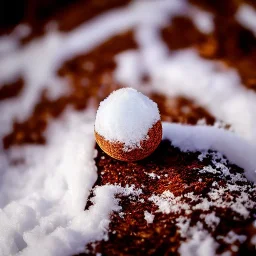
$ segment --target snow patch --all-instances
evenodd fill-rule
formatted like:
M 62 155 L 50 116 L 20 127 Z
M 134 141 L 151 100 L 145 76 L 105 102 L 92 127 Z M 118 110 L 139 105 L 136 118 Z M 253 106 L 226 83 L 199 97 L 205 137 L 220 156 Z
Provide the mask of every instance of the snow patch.
M 236 17 L 237 21 L 245 27 L 253 32 L 256 37 L 256 10 L 251 6 L 247 4 L 242 4 L 239 8 L 236 14 Z
M 35 105 L 38 101 L 41 93 L 44 89 L 48 90 L 50 96 L 57 97 L 68 92 L 67 83 L 55 75 L 56 71 L 64 61 L 69 59 L 79 54 L 88 52 L 109 38 L 130 29 L 146 27 L 150 30 L 154 30 L 157 35 L 157 29 L 169 22 L 171 17 L 179 14 L 191 17 L 201 30 L 210 31 L 212 26 L 210 15 L 192 6 L 184 0 L 162 0 L 160 1 L 136 1 L 127 6 L 104 13 L 81 25 L 68 33 L 60 32 L 56 30 L 56 25 L 50 22 L 48 31 L 45 36 L 32 41 L 23 47 L 17 47 L 17 40 L 12 37 L 5 37 L 0 39 L 0 50 L 7 52 L 0 60 L 0 83 L 7 83 L 11 82 L 21 75 L 25 81 L 25 86 L 21 94 L 13 100 L 0 103 L 1 112 L 4 114 L 0 116 L 1 127 L 0 136 L 6 133 L 10 130 L 14 118 L 18 118 L 19 122 L 25 120 L 32 112 Z M 125 75 L 130 83 L 134 83 L 135 76 L 131 75 L 135 72 L 139 73 L 133 66 L 136 55 L 134 59 L 129 57 L 131 65 L 127 63 L 126 67 L 133 68 L 129 76 Z M 24 36 L 31 32 L 23 26 L 14 33 Z M 136 63 L 136 67 L 141 66 Z M 156 45 L 156 52 L 158 46 Z
M 147 211 L 144 211 L 144 219 L 146 220 L 147 224 L 149 224 L 153 223 L 154 219 L 155 216 Z
M 209 256 L 213 256 L 215 255 L 215 251 L 218 246 L 218 245 L 207 231 L 202 229 L 202 223 L 197 222 L 197 225 L 188 229 L 188 233 L 187 235 L 188 237 L 186 241 L 182 243 L 179 249 L 180 254 L 185 256 L 205 256 L 205 255 Z
M 85 204 L 91 189 L 97 178 L 96 168 L 94 161 L 95 153 L 94 144 L 95 146 L 93 127 L 94 115 L 94 111 L 89 110 L 79 113 L 74 112 L 70 110 L 65 113 L 60 120 L 52 122 L 46 131 L 47 145 L 42 145 L 15 147 L 1 154 L 0 169 L 1 176 L 0 187 L 0 229 L 6 231 L 2 233 L 0 240 L 1 255 L 14 255 L 25 248 L 36 244 L 43 239 L 49 236 L 49 243 L 59 245 L 58 239 L 50 234 L 61 232 L 57 230 L 67 229 L 68 223 L 70 222 L 84 211 Z M 12 161 L 23 160 L 18 164 L 13 166 Z M 42 256 L 46 249 L 46 248 L 42 250 Z M 51 255 L 47 253 L 43 255 Z
M 28 247 L 19 254 L 23 256 L 37 255 L 41 256 L 48 255 L 56 256 L 57 255 L 70 255 L 82 252 L 84 252 L 84 248 L 86 244 L 99 240 L 107 240 L 108 238 L 107 232 L 110 221 L 110 214 L 115 211 L 117 212 L 121 210 L 119 204 L 119 200 L 114 195 L 120 194 L 127 196 L 133 195 L 138 196 L 141 192 L 131 187 L 123 187 L 116 185 L 107 185 L 103 186 L 97 187 L 94 190 L 94 196 L 92 199 L 93 204 L 87 211 L 81 211 L 71 220 L 69 222 L 66 227 L 59 227 L 49 234 L 45 236 L 39 236 L 32 240 L 27 238 Z
M 174 124 L 163 122 L 163 139 L 167 139 L 171 141 L 173 145 L 180 148 L 183 152 L 190 151 L 202 151 L 211 149 L 219 152 L 226 156 L 231 162 L 241 167 L 245 170 L 245 174 L 248 179 L 256 182 L 256 166 L 255 157 L 256 147 L 237 135 L 228 131 L 208 126 L 189 126 L 178 124 Z

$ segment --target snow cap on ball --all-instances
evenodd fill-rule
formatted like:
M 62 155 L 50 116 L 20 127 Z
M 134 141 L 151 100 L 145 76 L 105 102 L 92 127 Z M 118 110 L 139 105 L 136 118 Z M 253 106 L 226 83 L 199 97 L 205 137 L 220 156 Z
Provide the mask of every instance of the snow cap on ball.
M 96 140 L 102 149 L 107 153 L 114 152 L 118 148 L 110 148 L 113 146 L 122 145 L 122 151 L 125 152 L 129 152 L 140 149 L 143 157 L 147 156 L 149 152 L 151 153 L 157 147 L 161 140 L 162 134 L 162 128 L 160 120 L 160 116 L 157 104 L 141 93 L 134 89 L 130 88 L 124 88 L 113 92 L 103 101 L 101 102 L 97 112 L 95 123 L 95 130 Z M 119 158 L 117 159 L 125 160 L 125 154 L 123 153 L 124 159 Z M 158 133 L 154 134 L 154 129 Z M 149 141 L 146 146 L 145 141 Z M 148 150 L 145 146 L 150 147 Z M 105 143 L 101 143 L 103 139 Z M 150 136 L 148 135 L 150 130 Z M 118 157 L 112 156 L 112 157 L 116 158 Z M 108 149 L 105 148 L 107 145 Z
M 105 100 L 101 102 L 97 112 L 95 124 L 95 131 L 107 140 L 111 142 L 119 142 L 124 143 L 124 150 L 127 150 L 135 148 L 139 146 L 141 141 L 147 139 L 147 134 L 149 130 L 160 118 L 159 110 L 156 103 L 141 93 L 134 89 L 130 88 L 122 88 L 111 93 Z

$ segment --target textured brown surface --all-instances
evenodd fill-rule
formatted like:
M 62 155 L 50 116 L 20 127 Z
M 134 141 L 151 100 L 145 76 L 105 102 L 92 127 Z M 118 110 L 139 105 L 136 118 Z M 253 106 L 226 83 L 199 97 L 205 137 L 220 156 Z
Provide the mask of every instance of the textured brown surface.
M 69 31 L 80 25 L 83 22 L 87 21 L 104 12 L 104 11 L 108 11 L 114 8 L 121 7 L 131 1 L 129 0 L 81 0 L 77 1 L 71 2 L 67 6 L 63 6 L 59 5 L 59 7 L 56 12 L 53 12 L 48 15 L 48 17 L 43 17 L 39 21 L 37 16 L 35 16 L 30 18 L 30 24 L 32 24 L 33 29 L 33 33 L 22 42 L 26 42 L 30 40 L 36 36 L 39 36 L 44 33 L 44 28 L 49 20 L 53 20 L 57 25 L 60 30 L 65 31 Z
M 136 148 L 131 150 L 131 151 L 126 152 L 122 149 L 124 149 L 124 143 L 113 142 L 107 141 L 104 137 L 100 135 L 95 131 L 95 135 L 96 141 L 102 150 L 110 156 L 116 159 L 123 161 L 137 161 L 142 159 L 148 156 L 153 152 L 154 152 L 160 143 L 162 139 L 162 126 L 161 121 L 157 121 L 149 130 L 147 134 L 148 137 L 149 138 L 140 142 L 140 148 Z
M 14 121 L 13 128 L 11 132 L 4 137 L 3 142 L 5 148 L 8 148 L 12 145 L 19 145 L 28 143 L 32 144 L 45 143 L 44 132 L 50 120 L 59 117 L 68 106 L 71 106 L 78 110 L 81 110 L 87 107 L 89 101 L 96 107 L 100 102 L 114 90 L 115 90 L 121 87 L 113 80 L 113 72 L 116 65 L 114 59 L 115 55 L 128 49 L 136 48 L 136 44 L 134 41 L 132 32 L 128 30 L 128 32 L 121 34 L 110 39 L 89 53 L 74 58 L 66 62 L 59 71 L 59 75 L 69 80 L 70 93 L 52 101 L 48 96 L 46 91 L 42 92 L 40 101 L 36 105 L 32 115 L 28 119 L 23 122 Z M 12 94 L 17 96 L 18 92 L 17 88 L 12 88 Z
M 150 156 L 142 161 L 134 162 L 121 162 L 110 157 L 97 147 L 98 151 L 98 155 L 96 159 L 96 163 L 98 170 L 98 179 L 95 185 L 118 184 L 122 186 L 131 185 L 135 185 L 135 188 L 141 188 L 143 193 L 139 199 L 144 199 L 144 203 L 134 198 L 121 197 L 122 215 L 118 213 L 113 213 L 111 219 L 109 234 L 109 239 L 91 244 L 85 254 L 79 255 L 94 255 L 98 252 L 104 255 L 179 255 L 178 250 L 180 243 L 184 239 L 180 237 L 175 221 L 179 216 L 187 216 L 191 221 L 192 226 L 198 222 L 204 220 L 201 214 L 206 214 L 214 212 L 220 219 L 220 223 L 216 229 L 212 229 L 205 225 L 204 227 L 220 244 L 217 254 L 230 250 L 231 255 L 255 255 L 255 249 L 249 242 L 253 235 L 256 234 L 256 230 L 250 223 L 255 219 L 256 209 L 250 211 L 249 217 L 245 219 L 229 208 L 223 203 L 222 207 L 213 207 L 208 211 L 197 210 L 188 215 L 184 212 L 173 214 L 167 214 L 157 213 L 158 207 L 147 200 L 153 194 L 160 194 L 167 190 L 171 191 L 176 197 L 192 191 L 202 199 L 208 197 L 208 193 L 214 181 L 225 188 L 230 180 L 218 174 L 208 173 L 201 173 L 199 178 L 198 171 L 211 163 L 211 156 L 206 157 L 202 162 L 198 159 L 199 152 L 193 153 L 185 153 L 172 146 L 169 141 L 162 141 L 157 150 Z M 231 244 L 216 238 L 222 235 L 224 236 L 231 230 L 240 235 L 247 235 L 247 239 L 242 244 L 235 240 Z M 226 190 L 225 194 L 223 197 L 224 202 L 235 199 L 239 194 L 239 192 Z M 144 211 L 147 211 L 155 215 L 154 222 L 148 225 L 144 218 Z M 227 163 L 232 173 L 243 173 L 242 169 L 234 165 Z M 255 192 L 247 190 L 248 196 L 256 202 L 256 196 Z M 237 184 L 252 186 L 249 181 L 243 182 L 237 181 Z M 233 244 L 239 247 L 237 252 L 231 250 Z M 152 178 L 148 174 L 153 173 L 159 176 L 159 178 Z
M 162 29 L 162 37 L 163 39 L 167 44 L 170 49 L 175 50 L 183 48 L 196 46 L 201 44 L 205 42 L 207 40 L 207 36 L 198 31 L 198 30 L 190 19 L 182 16 L 176 16 L 171 20 L 171 24 Z
M 215 124 L 215 118 L 207 111 L 205 109 L 194 102 L 186 98 L 182 97 L 168 97 L 158 94 L 154 93 L 149 96 L 153 101 L 157 102 L 159 110 L 161 114 L 161 119 L 164 121 L 179 123 L 190 124 L 195 125 L 200 120 L 204 120 L 206 124 L 211 125 Z
M 96 160 L 98 171 L 98 179 L 95 185 L 113 184 L 117 183 L 123 186 L 134 184 L 138 188 L 143 187 L 145 203 L 123 197 L 120 203 L 124 216 L 113 212 L 110 225 L 109 240 L 89 245 L 88 250 L 84 255 L 100 253 L 104 255 L 177 255 L 181 239 L 174 222 L 177 216 L 157 213 L 153 224 L 148 225 L 144 218 L 143 211 L 154 212 L 157 207 L 146 201 L 152 193 L 161 193 L 168 188 L 177 196 L 192 191 L 205 197 L 212 181 L 216 181 L 225 187 L 228 179 L 208 173 L 200 175 L 201 181 L 199 181 L 197 171 L 210 163 L 210 156 L 201 163 L 198 159 L 198 153 L 184 153 L 173 147 L 168 141 L 164 141 L 152 155 L 142 161 L 134 162 L 121 162 L 110 157 L 97 147 L 98 153 Z M 115 68 L 114 56 L 124 50 L 137 48 L 132 31 L 112 38 L 89 53 L 74 58 L 65 63 L 59 71 L 59 75 L 70 80 L 71 93 L 56 100 L 50 100 L 46 92 L 42 93 L 40 100 L 37 104 L 32 115 L 23 123 L 14 122 L 12 132 L 5 137 L 4 144 L 7 149 L 15 144 L 36 143 L 44 143 L 45 139 L 43 135 L 48 124 L 53 118 L 57 118 L 68 106 L 74 106 L 77 110 L 86 108 L 90 98 L 95 106 L 112 91 L 123 85 L 116 84 L 113 78 L 113 72 Z M 197 48 L 202 57 L 220 61 L 238 70 L 242 80 L 248 88 L 256 89 L 255 75 L 256 65 L 255 53 L 256 47 L 254 35 L 234 20 L 234 14 L 242 0 L 217 1 L 209 0 L 192 0 L 190 1 L 214 14 L 215 30 L 211 35 L 204 35 L 197 30 L 189 19 L 179 16 L 162 30 L 162 37 L 170 50 L 191 47 Z M 245 234 L 249 237 L 242 245 L 236 241 L 231 244 L 220 242 L 218 254 L 230 249 L 232 255 L 255 255 L 256 253 L 249 241 L 256 231 L 250 224 L 256 214 L 255 210 L 250 212 L 250 217 L 246 221 L 230 210 L 214 208 L 210 210 L 222 219 L 217 230 L 209 230 L 215 238 L 220 235 L 224 235 L 232 229 L 238 234 Z M 207 124 L 212 125 L 216 119 L 202 107 L 188 99 L 180 98 L 172 98 L 154 94 L 150 97 L 158 103 L 163 120 L 189 124 L 196 124 L 200 119 L 205 118 Z M 89 9 L 75 4 L 69 11 L 55 14 L 63 30 L 69 30 L 87 18 L 84 12 L 88 12 L 88 19 L 94 17 L 98 12 L 94 11 L 92 5 Z M 12 90 L 7 92 L 7 96 L 1 96 L 5 100 L 15 97 L 22 90 L 21 86 L 12 86 Z M 193 224 L 200 220 L 201 211 L 195 211 L 189 216 Z M 244 171 L 228 162 L 228 167 L 235 173 L 241 173 Z M 226 197 L 239 196 L 236 192 L 228 191 Z M 147 173 L 156 173 L 160 178 L 152 179 Z M 231 245 L 237 245 L 240 249 L 236 252 L 231 250 Z M 2 95 L 6 95 L 6 87 L 0 85 Z M 113 8 L 105 1 L 106 5 L 102 10 Z M 255 200 L 256 194 L 248 193 Z M 248 1 L 255 5 L 253 0 Z M 243 185 L 249 185 L 246 181 Z M 37 35 L 32 33 L 32 37 Z
M 190 47 L 196 48 L 202 56 L 206 58 L 220 61 L 225 65 L 236 69 L 240 75 L 242 81 L 246 87 L 251 89 L 256 90 L 256 76 L 255 72 L 256 68 L 256 39 L 252 31 L 245 28 L 236 21 L 235 14 L 238 8 L 243 1 L 232 0 L 220 1 L 216 1 L 206 0 L 202 1 L 198 0 L 189 0 L 194 4 L 214 14 L 214 32 L 208 35 L 203 34 L 198 30 L 189 18 L 178 16 L 174 17 L 171 21 L 170 24 L 163 28 L 161 33 L 164 41 L 171 50 L 175 50 Z
M 2 9 L 4 15 L 7 19 L 11 19 L 11 15 L 17 17 L 13 19 L 14 22 L 12 26 L 2 27 L 0 25 L 0 35 L 8 34 L 12 32 L 14 27 L 18 20 L 22 23 L 28 24 L 31 28 L 31 33 L 26 37 L 21 39 L 21 43 L 26 43 L 35 38 L 36 37 L 41 36 L 45 33 L 46 27 L 49 21 L 53 22 L 57 25 L 60 30 L 64 31 L 68 31 L 78 26 L 83 22 L 87 21 L 104 12 L 116 8 L 129 4 L 130 0 L 73 0 L 52 0 L 30 0 L 28 1 L 20 1 L 20 5 L 17 5 L 17 3 L 10 3 L 11 8 L 9 8 L 9 15 L 5 12 L 8 10 Z M 16 14 L 10 10 L 15 9 Z M 13 8 L 15 4 L 15 8 Z
M 42 92 L 40 101 L 36 105 L 32 115 L 25 122 L 18 122 L 14 120 L 12 131 L 3 138 L 4 148 L 8 148 L 12 145 L 20 145 L 30 143 L 34 144 L 41 143 L 45 143 L 44 132 L 50 120 L 58 117 L 68 106 L 72 106 L 78 110 L 84 109 L 90 100 L 95 107 L 114 90 L 119 89 L 122 85 L 116 83 L 113 77 L 113 72 L 116 66 L 114 58 L 117 54 L 125 50 L 138 48 L 133 38 L 133 33 L 130 31 L 111 38 L 101 45 L 97 47 L 92 51 L 86 54 L 77 56 L 64 63 L 57 73 L 62 77 L 68 79 L 71 92 L 67 95 L 52 101 L 47 95 L 47 92 Z M 178 122 L 190 124 L 196 124 L 197 121 L 204 118 L 207 124 L 213 124 L 215 120 L 213 116 L 206 110 L 188 99 L 182 98 L 169 98 L 163 95 L 153 94 L 149 95 L 159 106 L 162 116 L 162 120 L 167 121 Z M 11 94 L 13 97 L 18 95 L 20 89 L 12 87 Z

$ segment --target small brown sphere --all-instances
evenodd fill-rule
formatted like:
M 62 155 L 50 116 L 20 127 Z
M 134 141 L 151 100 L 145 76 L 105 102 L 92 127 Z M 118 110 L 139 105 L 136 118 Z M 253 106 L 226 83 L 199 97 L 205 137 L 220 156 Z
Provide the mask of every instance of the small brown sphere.
M 149 129 L 147 139 L 140 142 L 140 147 L 133 149 L 130 151 L 124 151 L 124 143 L 115 142 L 111 142 L 104 139 L 104 137 L 100 135 L 95 131 L 95 135 L 96 141 L 102 150 L 107 154 L 113 158 L 123 161 L 135 161 L 140 160 L 148 156 L 152 153 L 153 153 L 160 143 L 162 139 L 162 125 L 160 120 L 159 120 Z
M 101 102 L 97 111 L 95 122 L 95 135 L 96 141 L 102 150 L 113 158 L 124 161 L 135 161 L 143 159 L 152 153 L 157 147 L 161 141 L 162 137 L 162 127 L 158 105 L 146 96 L 134 89 L 126 87 L 115 91 L 109 95 L 106 99 Z

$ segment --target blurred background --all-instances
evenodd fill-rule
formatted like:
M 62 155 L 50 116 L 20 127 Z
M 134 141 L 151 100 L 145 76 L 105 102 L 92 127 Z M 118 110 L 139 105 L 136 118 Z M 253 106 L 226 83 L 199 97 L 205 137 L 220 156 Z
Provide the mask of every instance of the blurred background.
M 79 0 L 20 0 L 12 0 L 10 1 L 6 0 L 2 0 L 1 3 L 0 15 L 1 29 L 11 28 L 17 24 L 21 22 L 35 23 L 39 23 L 50 17 L 52 15 L 57 11 L 64 7 L 73 3 L 73 4 Z
M 85 109 L 93 98 L 96 106 L 112 91 L 127 85 L 116 77 L 116 69 L 124 67 L 117 63 L 118 56 L 128 52 L 132 53 L 126 62 L 129 70 L 137 71 L 137 64 L 147 55 L 140 49 L 136 34 L 136 29 L 130 27 L 108 37 L 88 50 L 91 46 L 86 25 L 90 21 L 107 11 L 129 4 L 132 0 L 2 0 L 0 10 L 0 111 L 6 115 L 0 117 L 0 134 L 3 138 L 3 143 L 5 148 L 18 144 L 29 143 L 45 143 L 43 134 L 50 119 L 58 117 L 67 108 L 71 106 L 80 110 Z M 168 16 L 165 23 L 158 30 L 159 40 L 163 42 L 167 55 L 181 51 L 194 50 L 203 60 L 212 60 L 218 62 L 218 69 L 224 73 L 230 68 L 235 70 L 239 76 L 242 86 L 249 90 L 256 91 L 256 30 L 253 24 L 256 17 L 256 0 L 168 0 L 145 0 L 146 3 L 153 2 L 160 6 L 164 3 L 179 4 L 186 9 Z M 194 125 L 201 121 L 212 126 L 215 122 L 215 113 L 209 112 L 204 105 L 192 99 L 189 94 L 173 97 L 164 93 L 153 93 L 149 95 L 149 88 L 153 79 L 152 72 L 143 70 L 136 82 L 152 99 L 158 103 L 163 120 L 172 122 L 185 123 Z M 152 9 L 153 15 L 148 17 L 149 21 L 156 16 L 156 9 Z M 58 60 L 59 56 L 67 57 L 63 63 Z M 163 9 L 159 7 L 158 15 L 162 17 Z M 226 121 L 224 126 L 229 127 L 232 122 Z M 187 69 L 183 68 L 182 73 L 187 74 Z M 223 87 L 228 83 L 222 79 Z M 139 3 L 136 10 L 142 10 Z M 144 21 L 144 12 L 141 19 L 143 25 Z M 100 39 L 102 33 L 96 33 Z M 225 121 L 221 116 L 217 120 Z M 58 62 L 58 69 L 53 65 Z M 232 98 L 229 93 L 226 98 Z M 154 41 L 151 46 L 154 50 Z M 131 76 L 129 72 L 126 78 Z
M 130 0 L 12 0 L 10 1 L 6 0 L 2 0 L 0 8 L 0 33 L 2 34 L 10 32 L 12 28 L 16 25 L 20 23 L 25 23 L 31 25 L 34 31 L 36 29 L 38 34 L 42 29 L 41 27 L 50 19 L 63 20 L 62 24 L 60 28 L 63 30 L 67 30 L 74 26 L 95 15 L 95 14 L 110 8 L 119 6 L 124 4 L 130 2 Z
M 64 209 L 56 208 L 55 190 L 61 205 L 66 191 L 69 199 L 71 187 L 76 188 L 79 200 L 84 201 L 80 193 L 86 186 L 77 179 L 78 185 L 70 178 L 73 174 L 70 170 L 74 165 L 79 167 L 83 173 L 85 160 L 80 156 L 81 148 L 91 147 L 87 140 L 82 127 L 86 121 L 93 130 L 94 115 L 87 117 L 87 109 L 96 111 L 100 102 L 114 90 L 127 86 L 136 88 L 151 98 L 158 104 L 162 120 L 174 123 L 220 127 L 237 133 L 256 145 L 256 0 L 139 0 L 132 2 L 132 0 L 1 0 L 0 9 L 0 183 L 0 205 L 7 205 L 18 198 L 32 198 L 42 222 L 46 224 L 45 211 L 49 213 L 50 225 L 52 225 L 52 216 L 57 219 L 59 215 L 69 213 L 71 203 Z M 183 171 L 189 166 L 193 172 L 197 169 L 191 161 L 191 155 L 186 159 L 180 152 L 170 151 L 174 158 L 169 161 L 171 165 L 185 163 L 186 167 L 177 169 Z M 7 231 L 5 240 L 0 238 L 0 245 L 5 243 L 8 251 L 12 241 L 22 237 L 23 231 L 17 234 L 15 225 L 15 232 L 12 238 Z M 250 255 L 241 253 L 247 247 L 247 242 L 229 255 Z M 189 183 L 194 184 L 200 190 L 208 187 L 209 181 L 196 185 L 188 175 Z M 237 225 L 230 223 L 229 214 L 223 213 L 227 217 L 228 229 L 224 225 L 223 232 Z M 54 188 L 54 195 L 48 203 L 44 197 Z M 14 210 L 18 220 L 26 215 Z M 37 241 L 37 233 L 32 233 L 31 240 Z M 26 246 L 22 239 L 21 248 L 17 248 L 17 252 Z M 241 182 L 241 190 L 235 194 L 245 193 Z M 6 223 L 13 223 L 2 214 Z M 174 176 L 177 184 L 182 180 Z M 47 211 L 41 206 L 47 203 Z M 116 176 L 106 173 L 111 179 Z M 173 187 L 187 187 L 179 184 Z M 36 190 L 39 196 L 33 196 Z M 48 210 L 52 204 L 54 210 Z M 29 228 L 34 229 L 35 222 Z M 107 11 L 107 18 L 102 18 Z M 70 223 L 63 218 L 63 223 Z M 244 220 L 239 225 L 243 228 Z M 113 9 L 121 7 L 121 11 Z M 160 229 L 159 236 L 163 237 Z M 111 167 L 115 171 L 120 169 Z

